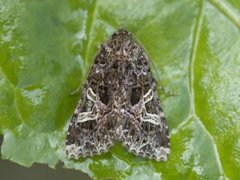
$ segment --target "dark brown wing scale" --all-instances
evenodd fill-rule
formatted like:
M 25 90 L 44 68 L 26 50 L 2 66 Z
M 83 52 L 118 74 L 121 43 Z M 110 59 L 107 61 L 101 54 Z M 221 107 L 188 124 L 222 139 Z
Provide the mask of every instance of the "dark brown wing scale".
M 66 147 L 68 156 L 76 159 L 80 157 L 92 156 L 96 154 L 100 154 L 107 151 L 109 147 L 113 145 L 116 140 L 121 141 L 128 150 L 138 155 L 159 161 L 166 161 L 170 151 L 170 146 L 168 132 L 168 128 L 161 106 L 160 106 L 155 83 L 150 71 L 149 64 L 149 59 L 141 46 L 136 43 L 132 38 L 128 31 L 121 29 L 112 35 L 110 39 L 104 44 L 97 55 L 84 87 L 82 96 L 72 117 L 68 132 Z

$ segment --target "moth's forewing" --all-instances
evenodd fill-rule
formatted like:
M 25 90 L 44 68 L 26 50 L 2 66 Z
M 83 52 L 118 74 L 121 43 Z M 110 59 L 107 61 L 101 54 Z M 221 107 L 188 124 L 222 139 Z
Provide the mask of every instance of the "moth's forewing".
M 100 154 L 107 151 L 109 147 L 113 145 L 114 141 L 118 140 L 122 141 L 123 145 L 130 151 L 138 155 L 159 161 L 166 161 L 170 151 L 170 146 L 168 132 L 168 127 L 161 107 L 159 101 L 155 83 L 150 70 L 149 63 L 149 59 L 142 47 L 133 40 L 129 32 L 123 29 L 121 29 L 112 35 L 110 39 L 104 44 L 97 55 L 84 87 L 83 93 L 76 109 L 72 117 L 68 132 L 66 147 L 69 157 L 78 158 Z

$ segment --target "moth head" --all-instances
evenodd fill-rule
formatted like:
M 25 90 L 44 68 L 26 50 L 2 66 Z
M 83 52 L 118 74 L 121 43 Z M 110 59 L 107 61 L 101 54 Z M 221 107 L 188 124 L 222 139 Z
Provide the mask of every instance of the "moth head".
M 131 38 L 131 33 L 126 30 L 122 28 L 117 31 L 113 33 L 112 38 L 122 36 Z
M 135 58 L 133 57 L 137 57 L 140 51 L 140 50 L 139 46 L 135 43 L 131 35 L 131 33 L 124 29 L 120 29 L 112 35 L 109 40 L 105 45 L 105 50 L 112 58 L 116 60 L 127 61 L 131 61 Z

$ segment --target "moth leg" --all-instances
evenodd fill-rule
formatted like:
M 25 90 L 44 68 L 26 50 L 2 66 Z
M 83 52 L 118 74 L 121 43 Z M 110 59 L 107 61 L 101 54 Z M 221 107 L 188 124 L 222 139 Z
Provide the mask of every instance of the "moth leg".
M 80 92 L 82 88 L 83 87 L 78 87 L 78 88 L 74 90 L 71 92 L 70 93 L 71 96 L 73 96 L 80 93 Z

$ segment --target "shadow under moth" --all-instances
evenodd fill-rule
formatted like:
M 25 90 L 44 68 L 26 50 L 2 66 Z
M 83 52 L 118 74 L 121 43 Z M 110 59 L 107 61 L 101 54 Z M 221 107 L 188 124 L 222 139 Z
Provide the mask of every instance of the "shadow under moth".
M 137 155 L 158 161 L 166 161 L 170 151 L 170 145 L 168 131 L 168 127 L 161 107 L 159 101 L 155 83 L 150 70 L 150 60 L 142 47 L 134 40 L 129 32 L 121 28 L 111 36 L 107 42 L 102 45 L 100 50 L 96 56 L 83 89 L 84 90 L 72 117 L 68 130 L 66 144 L 66 151 L 69 158 L 77 159 L 80 157 L 84 157 L 98 155 L 107 151 L 116 141 L 120 142 L 129 152 L 133 152 Z

